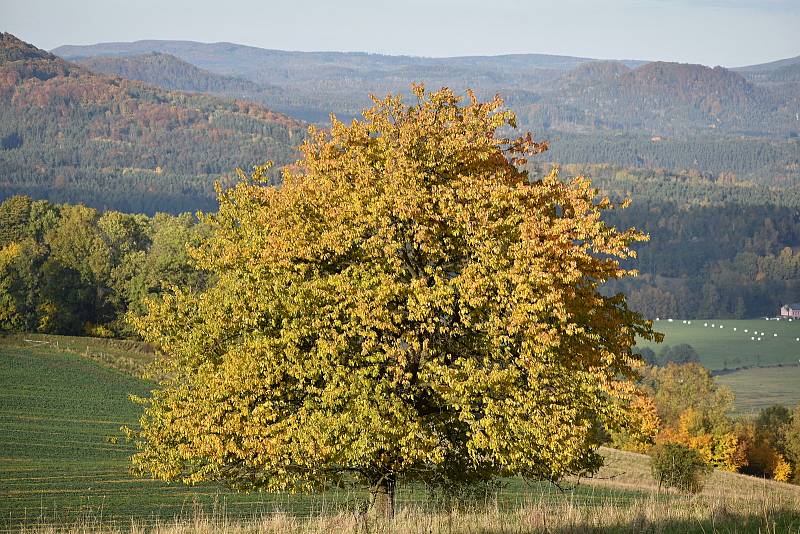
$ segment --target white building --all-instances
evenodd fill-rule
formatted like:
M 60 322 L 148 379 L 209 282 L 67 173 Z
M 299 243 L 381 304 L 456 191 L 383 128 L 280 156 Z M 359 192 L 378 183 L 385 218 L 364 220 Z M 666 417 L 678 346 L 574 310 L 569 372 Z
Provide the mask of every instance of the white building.
M 793 304 L 788 304 L 781 307 L 780 314 L 783 317 L 800 318 L 800 303 L 795 303 Z

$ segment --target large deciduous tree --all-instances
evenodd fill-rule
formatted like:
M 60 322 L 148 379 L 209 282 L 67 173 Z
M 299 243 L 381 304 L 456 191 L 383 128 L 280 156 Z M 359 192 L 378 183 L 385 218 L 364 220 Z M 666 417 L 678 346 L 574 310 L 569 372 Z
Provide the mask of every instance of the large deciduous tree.
M 631 275 L 618 261 L 634 254 L 628 245 L 645 237 L 633 230 L 619 231 L 600 220 L 604 210 L 615 207 L 581 178 L 562 182 L 554 172 L 535 182 L 519 169 L 526 156 L 546 149 L 530 137 L 503 138 L 516 121 L 499 98 L 481 104 L 471 93 L 466 103 L 446 88 L 432 94 L 415 85 L 413 106 L 389 95 L 349 125 L 333 120 L 329 131 L 311 131 L 298 163 L 285 171 L 282 188 L 265 186 L 263 168 L 220 196 L 219 212 L 206 218 L 215 228 L 214 236 L 192 253 L 197 264 L 217 279 L 211 288 L 199 293 L 178 288 L 151 306 L 148 315 L 136 323 L 141 335 L 162 347 L 163 378 L 146 405 L 137 436 L 136 468 L 153 477 L 197 482 L 212 479 L 243 489 L 306 491 L 344 483 L 368 484 L 391 514 L 396 481 L 469 482 L 507 474 L 554 481 L 566 475 L 596 471 L 602 462 L 596 450 L 605 431 L 633 431 L 636 357 L 630 352 L 636 335 L 653 339 L 651 325 L 629 310 L 622 295 L 604 296 L 598 289 L 605 281 Z

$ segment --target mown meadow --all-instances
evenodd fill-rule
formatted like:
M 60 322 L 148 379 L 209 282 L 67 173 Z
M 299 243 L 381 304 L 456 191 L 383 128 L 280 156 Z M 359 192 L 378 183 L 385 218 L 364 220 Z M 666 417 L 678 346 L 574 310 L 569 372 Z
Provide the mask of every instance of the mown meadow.
M 700 356 L 702 365 L 713 371 L 729 370 L 747 367 L 776 366 L 795 366 L 800 364 L 800 320 L 774 319 L 763 319 L 725 320 L 701 319 L 697 320 L 663 319 L 654 322 L 654 328 L 665 335 L 663 345 L 675 345 L 685 343 L 693 346 Z M 656 343 L 641 341 L 637 344 L 641 347 L 649 347 L 657 352 L 660 348 Z
M 647 347 L 657 352 L 665 345 L 689 344 L 697 351 L 701 364 L 716 374 L 717 383 L 730 387 L 736 397 L 735 412 L 739 415 L 754 415 L 760 410 L 776 404 L 791 406 L 798 405 L 800 399 L 800 321 L 772 318 L 768 320 L 763 318 L 747 320 L 696 320 L 660 319 L 654 323 L 654 328 L 665 335 L 662 345 L 640 340 L 638 346 Z
M 794 406 L 800 403 L 800 366 L 751 368 L 720 375 L 716 377 L 717 382 L 731 389 L 736 396 L 735 405 L 735 413 L 739 415 L 754 415 L 763 409 L 777 404 L 787 406 Z

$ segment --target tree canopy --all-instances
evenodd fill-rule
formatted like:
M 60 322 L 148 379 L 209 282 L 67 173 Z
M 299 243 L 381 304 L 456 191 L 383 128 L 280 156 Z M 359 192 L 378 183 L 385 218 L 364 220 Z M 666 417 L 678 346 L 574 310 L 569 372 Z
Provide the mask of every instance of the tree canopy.
M 241 489 L 307 491 L 335 484 L 365 484 L 390 498 L 397 479 L 442 483 L 485 480 L 500 474 L 556 481 L 566 475 L 597 471 L 602 461 L 596 450 L 606 431 L 634 430 L 636 356 L 630 351 L 636 336 L 653 339 L 652 325 L 628 308 L 622 295 L 604 296 L 598 289 L 605 281 L 633 275 L 619 263 L 632 254 L 630 244 L 646 237 L 632 229 L 620 231 L 602 222 L 603 211 L 618 207 L 598 195 L 587 179 L 560 180 L 555 172 L 534 181 L 522 169 L 526 157 L 547 149 L 529 135 L 514 139 L 503 136 L 516 122 L 499 98 L 481 103 L 470 93 L 466 103 L 447 88 L 431 93 L 416 85 L 412 106 L 389 94 L 348 125 L 333 119 L 330 131 L 312 131 L 301 148 L 302 159 L 284 171 L 282 188 L 263 184 L 264 166 L 230 190 L 219 192 L 219 212 L 206 218 L 215 234 L 191 253 L 196 263 L 217 281 L 202 292 L 178 288 L 152 304 L 147 315 L 135 323 L 142 336 L 162 348 L 163 377 L 149 400 L 135 436 L 139 450 L 132 460 L 142 474 L 192 483 L 213 479 Z
M 132 335 L 131 327 L 125 320 L 126 312 L 144 313 L 146 299 L 160 293 L 164 286 L 178 285 L 196 287 L 203 283 L 202 274 L 189 264 L 185 246 L 200 243 L 206 230 L 191 213 L 175 216 L 161 214 L 151 217 L 109 211 L 102 213 L 82 205 L 59 205 L 23 196 L 13 196 L 0 203 L 0 332 L 17 331 L 78 335 L 83 334 L 106 336 Z

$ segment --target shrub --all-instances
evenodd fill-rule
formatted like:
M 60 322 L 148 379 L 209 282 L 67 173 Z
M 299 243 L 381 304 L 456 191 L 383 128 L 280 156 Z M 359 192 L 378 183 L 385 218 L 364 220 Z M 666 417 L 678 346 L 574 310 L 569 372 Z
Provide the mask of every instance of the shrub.
M 113 338 L 115 333 L 106 326 L 98 324 L 94 324 L 90 322 L 85 322 L 83 330 L 86 335 L 94 337 L 109 338 Z
M 651 453 L 651 469 L 654 479 L 659 483 L 659 487 L 673 487 L 683 491 L 694 493 L 701 491 L 704 485 L 706 477 L 713 469 L 706 463 L 698 452 L 684 445 L 675 443 L 666 443 L 654 447 Z

